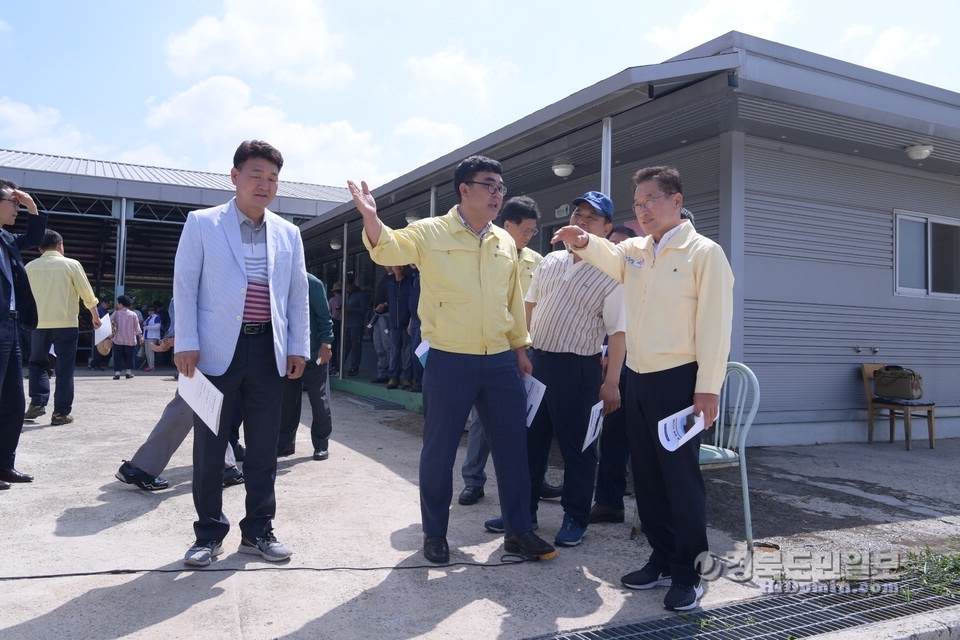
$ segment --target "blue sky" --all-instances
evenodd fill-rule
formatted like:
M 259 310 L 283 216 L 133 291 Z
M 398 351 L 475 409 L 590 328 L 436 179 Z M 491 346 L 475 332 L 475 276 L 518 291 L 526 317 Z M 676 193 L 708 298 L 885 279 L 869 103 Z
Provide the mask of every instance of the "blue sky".
M 244 138 L 262 138 L 276 145 L 286 158 L 282 179 L 340 186 L 350 177 L 378 185 L 628 67 L 658 63 L 728 31 L 736 30 L 955 91 L 960 91 L 960 4 L 954 0 L 920 0 L 907 4 L 885 0 L 697 0 L 663 3 L 594 0 L 590 2 L 492 0 L 475 4 L 437 0 L 331 2 L 316 0 L 199 0 L 60 2 L 0 2 L 0 53 L 6 77 L 0 92 L 0 148 L 226 173 L 235 147 Z

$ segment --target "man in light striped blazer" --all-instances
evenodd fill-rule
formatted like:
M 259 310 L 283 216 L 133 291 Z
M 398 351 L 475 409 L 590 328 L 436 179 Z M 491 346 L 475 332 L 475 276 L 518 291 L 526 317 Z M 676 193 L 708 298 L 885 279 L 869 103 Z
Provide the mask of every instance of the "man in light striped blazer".
M 239 524 L 242 536 L 239 552 L 260 555 L 268 561 L 286 560 L 293 552 L 274 537 L 276 455 L 280 420 L 282 376 L 296 379 L 302 375 L 309 352 L 308 287 L 300 229 L 265 208 L 275 198 L 283 159 L 279 151 L 263 141 L 244 141 L 235 153 L 231 177 L 237 196 L 225 205 L 189 213 L 179 242 L 174 269 L 174 297 L 177 301 L 175 359 L 179 374 L 191 378 L 198 369 L 225 395 L 217 434 L 194 416 L 193 495 L 198 518 L 194 525 L 196 541 L 184 558 L 185 565 L 206 566 L 220 553 L 230 525 L 222 509 L 221 470 L 234 406 L 242 405 L 247 452 L 244 467 L 247 513 Z

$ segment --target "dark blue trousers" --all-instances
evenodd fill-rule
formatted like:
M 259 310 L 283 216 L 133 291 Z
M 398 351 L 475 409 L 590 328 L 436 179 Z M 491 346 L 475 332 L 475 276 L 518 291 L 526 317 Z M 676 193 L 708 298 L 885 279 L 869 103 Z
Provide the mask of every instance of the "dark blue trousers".
M 700 435 L 696 436 L 674 452 L 667 451 L 659 442 L 657 422 L 693 404 L 697 373 L 696 362 L 678 367 L 653 373 L 640 374 L 627 369 L 626 397 L 627 430 L 633 467 L 636 498 L 642 529 L 652 550 L 649 560 L 656 568 L 669 569 L 674 583 L 694 586 L 700 579 L 696 566 L 698 554 L 708 550 L 706 527 L 706 500 L 704 484 L 699 466 Z
M 621 407 L 603 417 L 603 427 L 599 441 L 599 459 L 595 495 L 595 502 L 615 510 L 624 510 L 624 495 L 626 488 L 627 464 L 629 456 L 629 448 L 626 430 L 626 410 L 625 406 L 626 392 L 626 368 L 624 367 L 621 376 L 619 386 L 621 398 Z
M 493 355 L 466 355 L 430 349 L 425 367 L 423 389 L 425 423 L 419 471 L 422 523 L 424 535 L 446 537 L 453 489 L 453 472 L 457 451 L 471 406 L 476 405 L 491 447 L 505 529 L 507 534 L 523 534 L 531 531 L 530 490 L 526 448 L 525 395 L 516 355 L 512 350 Z
M 18 327 L 15 319 L 0 320 L 0 469 L 8 470 L 14 468 L 15 456 L 23 425 L 25 406 L 25 399 L 23 391 L 22 358 L 19 344 Z
M 312 416 L 311 429 L 311 439 L 314 451 L 327 450 L 330 435 L 332 431 L 332 421 L 330 405 L 328 362 L 318 366 L 315 360 L 308 360 L 302 377 L 298 379 L 281 378 L 283 389 L 282 406 L 278 446 L 278 451 L 294 445 L 301 415 L 303 391 L 306 390 L 311 407 Z
M 548 465 L 551 442 L 555 434 L 564 463 L 564 479 L 561 505 L 564 511 L 582 526 L 587 527 L 597 465 L 596 443 L 582 450 L 592 406 L 598 402 L 602 376 L 600 355 L 582 356 L 570 353 L 554 353 L 534 349 L 532 355 L 533 375 L 547 386 L 544 397 L 528 431 L 528 457 L 532 490 L 530 512 L 536 513 L 543 479 Z
M 55 374 L 56 376 L 53 411 L 66 415 L 71 414 L 74 397 L 74 373 L 79 331 L 77 327 L 60 328 L 34 329 L 31 333 L 31 346 L 29 372 L 29 395 L 32 404 L 43 406 L 48 404 L 50 393 L 50 382 L 48 374 L 50 345 L 53 345 L 56 356 Z
M 223 375 L 207 377 L 224 395 L 218 434 L 214 434 L 198 417 L 194 415 L 193 496 L 198 519 L 194 524 L 196 538 L 223 540 L 231 525 L 222 510 L 222 474 L 226 449 L 235 407 L 240 404 L 243 417 L 246 455 L 243 467 L 246 495 L 246 514 L 239 524 L 243 537 L 252 540 L 270 530 L 276 507 L 274 486 L 277 466 L 277 448 L 281 408 L 282 378 L 277 374 L 272 335 L 268 333 L 240 335 L 232 362 Z

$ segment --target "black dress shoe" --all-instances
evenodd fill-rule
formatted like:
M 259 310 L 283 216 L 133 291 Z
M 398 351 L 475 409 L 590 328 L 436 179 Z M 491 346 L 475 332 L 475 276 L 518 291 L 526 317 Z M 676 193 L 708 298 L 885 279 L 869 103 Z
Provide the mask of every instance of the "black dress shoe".
M 464 505 L 473 505 L 480 499 L 484 497 L 484 490 L 482 486 L 467 486 L 460 492 L 458 500 L 459 504 Z
M 329 455 L 328 450 L 316 450 L 313 455 L 313 459 L 316 461 L 323 461 L 328 459 Z
M 623 523 L 625 520 L 625 514 L 624 510 L 617 510 L 596 502 L 589 513 L 588 519 L 590 523 Z
M 504 548 L 509 553 L 545 560 L 554 558 L 557 554 L 555 548 L 531 531 L 524 534 L 506 534 L 504 540 Z
M 561 497 L 563 492 L 563 484 L 555 485 L 550 484 L 545 478 L 541 486 L 540 499 L 551 499 Z
M 441 536 L 424 536 L 424 543 L 423 550 L 425 558 L 432 563 L 445 564 L 449 562 L 449 550 L 446 538 Z
M 9 489 L 11 485 L 10 484 L 10 483 L 4 481 L 0 481 L 0 490 L 2 490 Z
M 20 472 L 15 469 L 0 469 L 0 480 L 10 483 L 26 483 L 34 481 L 34 476 Z
M 277 454 L 278 457 L 284 457 L 292 455 L 295 453 L 295 444 L 290 446 L 281 448 L 278 449 Z

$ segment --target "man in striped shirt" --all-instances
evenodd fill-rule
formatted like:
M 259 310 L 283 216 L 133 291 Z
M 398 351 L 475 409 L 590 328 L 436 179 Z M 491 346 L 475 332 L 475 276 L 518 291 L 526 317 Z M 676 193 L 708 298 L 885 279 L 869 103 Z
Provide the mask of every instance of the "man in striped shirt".
M 527 450 L 532 489 L 530 507 L 535 523 L 540 490 L 548 462 L 551 440 L 555 434 L 564 463 L 564 478 L 561 502 L 564 512 L 563 522 L 553 542 L 561 547 L 579 545 L 588 526 L 597 463 L 596 444 L 583 448 L 593 405 L 602 400 L 604 413 L 616 410 L 620 403 L 619 380 L 625 353 L 625 322 L 622 285 L 573 253 L 562 249 L 547 254 L 537 267 L 525 299 L 526 312 L 533 346 L 533 375 L 547 386 L 538 411 L 527 433 Z M 608 196 L 592 190 L 574 201 L 570 224 L 604 238 L 613 228 L 614 205 Z M 601 366 L 601 347 L 608 334 L 609 362 L 605 373 Z M 485 523 L 486 528 L 496 531 L 499 518 Z
M 283 378 L 300 379 L 310 352 L 307 280 L 300 229 L 266 208 L 276 196 L 283 159 L 279 151 L 264 141 L 244 141 L 235 153 L 231 177 L 237 196 L 222 206 L 190 212 L 181 235 L 174 266 L 174 296 L 177 302 L 175 361 L 180 375 L 190 378 L 199 370 L 223 393 L 223 408 L 218 425 L 209 425 L 194 417 L 193 494 L 198 517 L 194 525 L 196 541 L 184 557 L 185 565 L 206 566 L 219 554 L 231 524 L 222 510 L 222 467 L 235 406 L 241 406 L 244 421 L 246 514 L 239 524 L 242 536 L 238 552 L 260 556 L 269 561 L 283 561 L 293 553 L 273 535 L 272 524 L 276 509 L 275 482 Z

